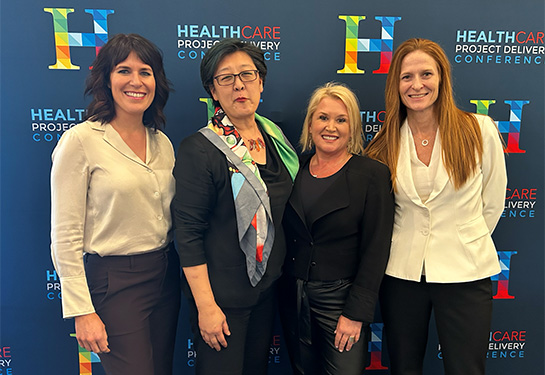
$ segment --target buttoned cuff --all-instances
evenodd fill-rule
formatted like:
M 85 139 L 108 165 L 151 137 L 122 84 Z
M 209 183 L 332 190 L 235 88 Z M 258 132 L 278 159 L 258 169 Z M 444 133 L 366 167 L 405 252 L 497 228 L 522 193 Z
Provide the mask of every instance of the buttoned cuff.
M 63 315 L 65 319 L 88 314 L 95 312 L 94 306 L 93 306 L 86 278 L 85 276 L 77 276 L 73 277 L 69 277 L 61 278 L 61 292 Z

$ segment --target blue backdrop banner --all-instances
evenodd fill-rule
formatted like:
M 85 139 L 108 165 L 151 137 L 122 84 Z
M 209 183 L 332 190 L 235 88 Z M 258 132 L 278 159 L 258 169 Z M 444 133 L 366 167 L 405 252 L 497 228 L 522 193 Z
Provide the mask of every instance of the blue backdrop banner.
M 62 320 L 60 283 L 50 258 L 50 197 L 49 178 L 52 151 L 62 133 L 82 120 L 89 99 L 83 96 L 84 82 L 98 50 L 116 33 L 139 33 L 157 44 L 163 51 L 167 75 L 175 87 L 166 108 L 167 134 L 176 148 L 182 139 L 204 125 L 210 113 L 210 101 L 200 83 L 199 66 L 204 52 L 222 38 L 235 37 L 264 50 L 269 70 L 258 112 L 279 124 L 291 141 L 297 144 L 308 98 L 315 87 L 332 80 L 346 83 L 358 94 L 366 140 L 372 139 L 384 121 L 384 86 L 393 51 L 403 41 L 414 36 L 434 40 L 443 46 L 453 67 L 454 87 L 458 104 L 465 110 L 489 115 L 495 120 L 505 142 L 509 180 L 503 216 L 494 234 L 503 272 L 494 277 L 494 315 L 487 357 L 488 375 L 544 374 L 544 329 L 544 124 L 545 83 L 544 0 L 373 1 L 336 0 L 248 2 L 211 0 L 183 1 L 30 0 L 26 1 L 1 1 L 1 42 L 0 163 L 1 180 L 0 243 L 1 281 L 0 375 L 61 374 L 104 374 L 97 356 L 79 348 L 74 335 L 74 320 Z M 180 315 L 175 364 L 176 374 L 192 374 L 196 354 L 189 329 L 187 307 L 183 305 Z M 367 374 L 388 374 L 389 359 L 383 341 L 381 317 L 377 314 L 373 329 Z M 270 374 L 289 374 L 289 363 L 279 324 L 270 345 Z M 424 367 L 427 374 L 441 374 L 441 347 L 433 330 Z

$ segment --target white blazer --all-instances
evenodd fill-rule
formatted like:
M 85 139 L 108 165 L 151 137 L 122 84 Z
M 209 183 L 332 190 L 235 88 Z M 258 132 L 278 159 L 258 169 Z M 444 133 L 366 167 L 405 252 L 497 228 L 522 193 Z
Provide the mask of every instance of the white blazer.
M 507 180 L 505 162 L 502 144 L 496 125 L 488 116 L 475 115 L 480 125 L 483 142 L 483 156 L 476 173 L 470 177 L 459 190 L 455 190 L 442 161 L 438 167 L 433 189 L 426 203 L 422 202 L 417 193 L 412 177 L 410 157 L 410 139 L 407 121 L 402 125 L 400 151 L 397 168 L 395 201 L 396 205 L 395 219 L 391 251 L 386 273 L 391 276 L 407 280 L 420 281 L 425 260 L 425 273 L 427 282 L 448 283 L 474 281 L 494 275 L 500 272 L 498 257 L 491 235 L 504 209 Z

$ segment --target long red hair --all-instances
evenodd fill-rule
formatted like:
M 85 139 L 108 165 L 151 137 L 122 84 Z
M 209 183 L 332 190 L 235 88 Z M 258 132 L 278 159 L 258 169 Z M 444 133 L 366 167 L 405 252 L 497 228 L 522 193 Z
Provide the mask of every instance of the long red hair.
M 437 43 L 426 39 L 414 38 L 402 43 L 397 49 L 394 54 L 386 81 L 385 94 L 386 115 L 382 128 L 368 145 L 365 151 L 366 155 L 386 164 L 390 169 L 393 186 L 395 190 L 396 171 L 400 147 L 400 129 L 407 116 L 407 110 L 400 98 L 399 90 L 401 66 L 404 58 L 410 53 L 416 51 L 421 51 L 432 57 L 436 63 L 440 77 L 438 97 L 434 105 L 434 115 L 438 124 L 438 130 L 441 138 L 443 163 L 455 188 L 459 189 L 476 170 L 483 154 L 483 143 L 479 125 L 474 115 L 460 109 L 456 106 L 452 90 L 451 67 L 445 52 Z

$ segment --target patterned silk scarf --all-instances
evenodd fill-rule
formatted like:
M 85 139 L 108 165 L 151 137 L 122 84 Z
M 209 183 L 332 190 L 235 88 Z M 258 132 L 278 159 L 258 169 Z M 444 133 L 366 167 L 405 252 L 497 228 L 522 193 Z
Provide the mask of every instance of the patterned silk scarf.
M 199 131 L 212 143 L 225 154 L 228 162 L 236 213 L 239 244 L 246 257 L 247 272 L 252 286 L 256 286 L 265 273 L 275 236 L 269 199 L 266 185 L 260 175 L 259 169 L 250 154 L 240 135 L 221 108 L 217 108 L 215 114 L 207 126 Z M 261 125 L 261 129 L 269 135 L 279 155 L 287 169 L 293 181 L 297 173 L 299 165 L 297 156 L 295 151 L 280 129 L 270 120 L 255 114 L 256 121 Z

